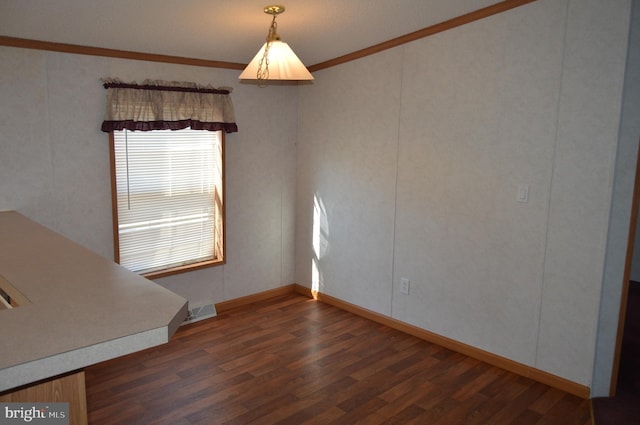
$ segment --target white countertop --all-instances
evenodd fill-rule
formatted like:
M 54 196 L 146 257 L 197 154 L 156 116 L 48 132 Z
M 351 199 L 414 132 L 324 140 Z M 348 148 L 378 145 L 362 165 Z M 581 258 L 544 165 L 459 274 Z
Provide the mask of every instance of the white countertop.
M 9 310 L 0 310 L 0 392 L 85 367 L 103 361 L 166 343 L 187 315 L 187 300 L 134 273 L 13 211 L 0 212 L 0 274 L 25 296 L 32 303 Z

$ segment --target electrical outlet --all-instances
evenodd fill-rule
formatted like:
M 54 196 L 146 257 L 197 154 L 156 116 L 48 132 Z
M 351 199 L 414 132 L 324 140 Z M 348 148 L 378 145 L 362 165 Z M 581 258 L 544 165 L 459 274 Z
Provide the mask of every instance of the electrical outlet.
M 410 291 L 410 283 L 409 279 L 405 278 L 401 278 L 400 281 L 400 292 L 403 294 L 408 295 Z

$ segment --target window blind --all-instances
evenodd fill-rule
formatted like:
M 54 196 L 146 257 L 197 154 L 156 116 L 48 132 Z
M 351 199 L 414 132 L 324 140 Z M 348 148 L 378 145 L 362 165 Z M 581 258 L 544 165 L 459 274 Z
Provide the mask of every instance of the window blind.
M 144 273 L 216 259 L 215 243 L 219 210 L 217 206 L 221 198 L 222 180 L 220 132 L 202 131 L 186 129 L 177 131 L 161 130 L 147 132 L 113 131 L 117 205 L 119 260 L 120 264 L 133 271 Z

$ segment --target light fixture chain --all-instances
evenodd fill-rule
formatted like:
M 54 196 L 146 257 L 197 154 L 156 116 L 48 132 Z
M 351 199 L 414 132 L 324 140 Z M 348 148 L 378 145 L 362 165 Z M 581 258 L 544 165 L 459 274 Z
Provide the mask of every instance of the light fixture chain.
M 268 79 L 269 75 L 269 51 L 273 41 L 278 38 L 277 31 L 277 26 L 276 19 L 277 15 L 274 14 L 270 28 L 268 34 L 266 38 L 266 42 L 265 49 L 263 55 L 258 64 L 257 77 L 258 80 L 264 80 Z

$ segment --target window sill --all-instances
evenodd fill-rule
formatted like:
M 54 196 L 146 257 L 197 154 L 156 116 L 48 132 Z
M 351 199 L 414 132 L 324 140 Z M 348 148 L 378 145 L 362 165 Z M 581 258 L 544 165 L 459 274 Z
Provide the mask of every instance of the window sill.
M 212 267 L 225 264 L 227 262 L 223 259 L 213 259 L 215 260 L 210 260 L 187 265 L 180 266 L 141 274 L 144 278 L 150 279 L 159 278 L 182 273 L 188 272 L 205 268 Z

